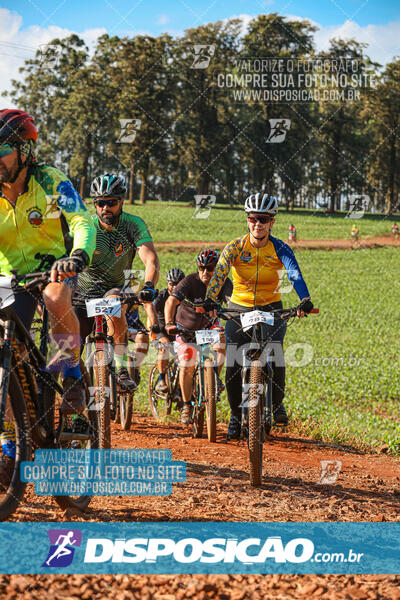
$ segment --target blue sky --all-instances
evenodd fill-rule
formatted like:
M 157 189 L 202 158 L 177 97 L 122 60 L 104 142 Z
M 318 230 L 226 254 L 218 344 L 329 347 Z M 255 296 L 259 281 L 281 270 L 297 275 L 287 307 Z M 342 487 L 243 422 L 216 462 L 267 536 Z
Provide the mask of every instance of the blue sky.
M 23 27 L 53 25 L 74 30 L 105 28 L 110 32 L 120 35 L 136 31 L 145 31 L 152 34 L 157 34 L 163 31 L 177 32 L 200 24 L 241 14 L 252 15 L 275 11 L 281 14 L 306 17 L 324 26 L 340 25 L 347 20 L 355 21 L 360 27 L 372 24 L 379 25 L 400 20 L 400 2 L 396 0 L 232 0 L 99 0 L 36 0 L 32 2 L 28 0 L 1 1 L 1 7 L 17 12 L 23 17 Z
M 173 36 L 181 34 L 188 28 L 230 17 L 241 17 L 244 31 L 252 18 L 264 12 L 276 12 L 289 18 L 309 18 L 317 27 L 314 40 L 317 51 L 328 50 L 330 39 L 338 37 L 344 39 L 353 38 L 368 45 L 366 54 L 383 65 L 400 55 L 400 0 L 148 0 L 0 0 L 0 94 L 9 89 L 11 80 L 21 78 L 19 70 L 27 59 L 33 58 L 38 50 L 56 38 L 63 38 L 75 33 L 84 39 L 89 48 L 93 48 L 98 37 L 106 32 L 110 35 L 133 36 L 138 33 L 156 35 L 166 31 Z

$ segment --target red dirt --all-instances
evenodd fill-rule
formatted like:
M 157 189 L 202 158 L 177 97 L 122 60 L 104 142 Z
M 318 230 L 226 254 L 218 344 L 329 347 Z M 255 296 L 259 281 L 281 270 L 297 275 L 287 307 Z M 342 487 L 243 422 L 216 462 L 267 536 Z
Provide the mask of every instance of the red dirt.
M 398 458 L 382 454 L 363 454 L 353 449 L 318 442 L 283 432 L 276 433 L 265 445 L 264 478 L 261 488 L 250 488 L 248 480 L 247 449 L 243 442 L 225 442 L 226 426 L 219 426 L 217 443 L 213 444 L 204 439 L 193 439 L 188 429 L 179 424 L 158 424 L 151 417 L 135 414 L 132 432 L 124 432 L 113 424 L 113 448 L 170 448 L 174 459 L 187 461 L 187 482 L 174 485 L 173 494 L 168 497 L 94 497 L 86 513 L 82 515 L 63 513 L 52 499 L 35 496 L 31 485 L 21 506 L 10 521 L 88 521 L 131 522 L 180 520 L 207 521 L 400 521 L 400 462 Z M 116 598 L 120 600 L 141 598 L 167 600 L 190 598 L 229 600 L 276 598 L 317 598 L 341 600 L 386 598 L 400 600 L 400 576 L 304 576 L 282 575 L 260 576 L 218 576 L 214 575 L 176 576 L 0 576 L 0 597 L 11 600 L 23 594 L 25 598 L 58 599 Z M 318 485 L 321 469 L 320 460 L 342 460 L 342 469 L 334 485 Z
M 377 248 L 387 246 L 391 246 L 400 247 L 400 240 L 387 235 L 388 236 L 381 236 L 362 238 L 355 243 L 350 239 L 322 239 L 302 240 L 289 244 L 292 248 L 300 250 L 308 249 L 331 250 L 350 250 L 370 248 Z M 158 249 L 177 249 L 185 251 L 190 251 L 208 246 L 208 247 L 223 248 L 227 242 L 215 241 L 175 241 L 173 242 L 157 242 L 156 245 Z

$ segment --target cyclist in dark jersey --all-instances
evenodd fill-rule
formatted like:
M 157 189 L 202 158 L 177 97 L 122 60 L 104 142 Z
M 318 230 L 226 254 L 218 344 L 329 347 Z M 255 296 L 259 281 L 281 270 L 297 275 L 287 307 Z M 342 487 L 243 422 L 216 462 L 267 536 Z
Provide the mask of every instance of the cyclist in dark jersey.
M 132 263 L 137 252 L 145 267 L 145 283 L 142 290 L 137 294 L 140 301 L 144 303 L 145 310 L 151 324 L 155 324 L 156 318 L 152 303 L 155 296 L 155 285 L 158 279 L 159 263 L 152 239 L 145 222 L 139 217 L 123 212 L 123 198 L 126 192 L 125 182 L 123 178 L 112 174 L 105 174 L 94 179 L 91 186 L 91 195 L 94 199 L 96 210 L 94 221 L 96 232 L 96 246 L 90 268 L 79 276 L 74 302 L 80 323 L 82 340 L 92 331 L 92 323 L 87 317 L 84 300 L 89 298 L 118 297 L 123 287 L 130 282 Z M 121 317 L 106 317 L 111 323 L 115 345 L 114 353 L 118 384 L 123 390 L 134 390 L 138 386 L 130 377 L 127 368 L 127 338 L 126 305 L 122 305 Z
M 172 294 L 168 299 L 165 306 L 165 331 L 169 334 L 180 333 L 177 324 L 192 331 L 194 335 L 189 335 L 183 332 L 177 336 L 177 352 L 180 365 L 180 384 L 184 403 L 181 414 L 182 423 L 188 423 L 190 411 L 190 401 L 192 393 L 192 384 L 197 352 L 195 347 L 192 343 L 195 336 L 195 331 L 210 327 L 210 315 L 196 312 L 196 305 L 202 306 L 207 294 L 207 287 L 219 258 L 219 253 L 215 250 L 205 250 L 200 252 L 196 259 L 198 271 L 187 276 L 178 284 Z M 228 301 L 233 289 L 232 282 L 227 278 L 217 295 L 220 303 Z M 221 342 L 213 346 L 218 355 L 218 363 L 219 371 L 222 369 L 225 357 L 225 339 L 221 335 Z M 219 328 L 221 324 L 215 323 L 212 327 Z
M 168 271 L 166 276 L 167 282 L 167 288 L 160 291 L 157 297 L 153 302 L 154 309 L 156 310 L 158 324 L 162 331 L 157 335 L 160 345 L 158 355 L 159 380 L 155 388 L 158 393 L 165 393 L 169 390 L 165 379 L 168 363 L 170 343 L 173 341 L 173 337 L 167 335 L 164 328 L 165 326 L 165 313 L 164 315 L 166 301 L 174 291 L 176 286 L 185 276 L 184 272 L 178 268 L 173 268 Z

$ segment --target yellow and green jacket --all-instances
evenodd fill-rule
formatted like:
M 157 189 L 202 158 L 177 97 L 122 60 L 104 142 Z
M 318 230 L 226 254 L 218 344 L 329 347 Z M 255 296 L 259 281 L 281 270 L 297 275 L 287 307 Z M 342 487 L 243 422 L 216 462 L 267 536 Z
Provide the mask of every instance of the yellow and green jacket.
M 95 248 L 96 233 L 92 218 L 81 200 L 80 196 L 66 176 L 56 168 L 44 165 L 33 165 L 28 172 L 25 190 L 17 199 L 15 207 L 0 193 L 0 275 L 11 275 L 11 269 L 17 269 L 20 275 L 36 271 L 40 261 L 34 257 L 37 253 L 53 255 L 56 259 L 69 254 L 73 251 L 79 249 L 85 250 L 91 260 Z

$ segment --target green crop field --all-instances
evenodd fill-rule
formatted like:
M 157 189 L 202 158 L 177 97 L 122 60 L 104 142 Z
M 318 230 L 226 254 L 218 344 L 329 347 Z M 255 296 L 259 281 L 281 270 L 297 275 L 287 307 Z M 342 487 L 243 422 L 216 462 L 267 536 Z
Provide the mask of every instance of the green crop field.
M 363 449 L 376 449 L 385 443 L 392 452 L 400 452 L 400 384 L 398 375 L 400 315 L 398 309 L 400 286 L 398 274 L 398 251 L 395 247 L 372 250 L 331 252 L 325 251 L 303 251 L 298 253 L 298 259 L 315 304 L 320 308 L 320 314 L 294 321 L 289 327 L 285 340 L 285 350 L 287 361 L 287 378 L 286 403 L 292 414 L 291 431 L 310 435 L 316 439 L 350 445 Z M 187 273 L 194 271 L 195 253 L 160 252 L 162 275 L 159 288 L 165 286 L 165 272 L 173 266 L 179 266 Z M 143 370 L 141 387 L 135 398 L 136 407 L 148 412 L 147 381 L 148 365 Z M 225 392 L 219 410 L 219 420 L 227 421 L 229 414 Z M 293 291 L 283 295 L 284 305 L 289 306 L 297 304 L 297 295 Z M 140 261 L 136 259 L 135 265 L 139 269 Z M 148 361 L 154 361 L 154 351 Z
M 233 238 L 242 235 L 246 232 L 246 224 L 244 211 L 239 209 L 230 209 L 226 206 L 218 205 L 212 209 L 207 219 L 194 218 L 195 209 L 182 204 L 172 203 L 151 202 L 143 206 L 137 205 L 132 206 L 125 203 L 125 211 L 141 216 L 148 224 L 155 242 L 186 241 L 228 241 Z M 286 240 L 288 227 L 292 222 L 296 226 L 299 240 L 303 239 L 324 239 L 349 238 L 352 225 L 356 223 L 360 232 L 360 237 L 369 237 L 390 234 L 393 219 L 382 215 L 366 215 L 361 219 L 353 219 L 345 218 L 345 213 L 330 216 L 321 211 L 316 212 L 306 211 L 296 211 L 291 213 L 281 210 L 274 225 L 273 234 L 282 239 Z

